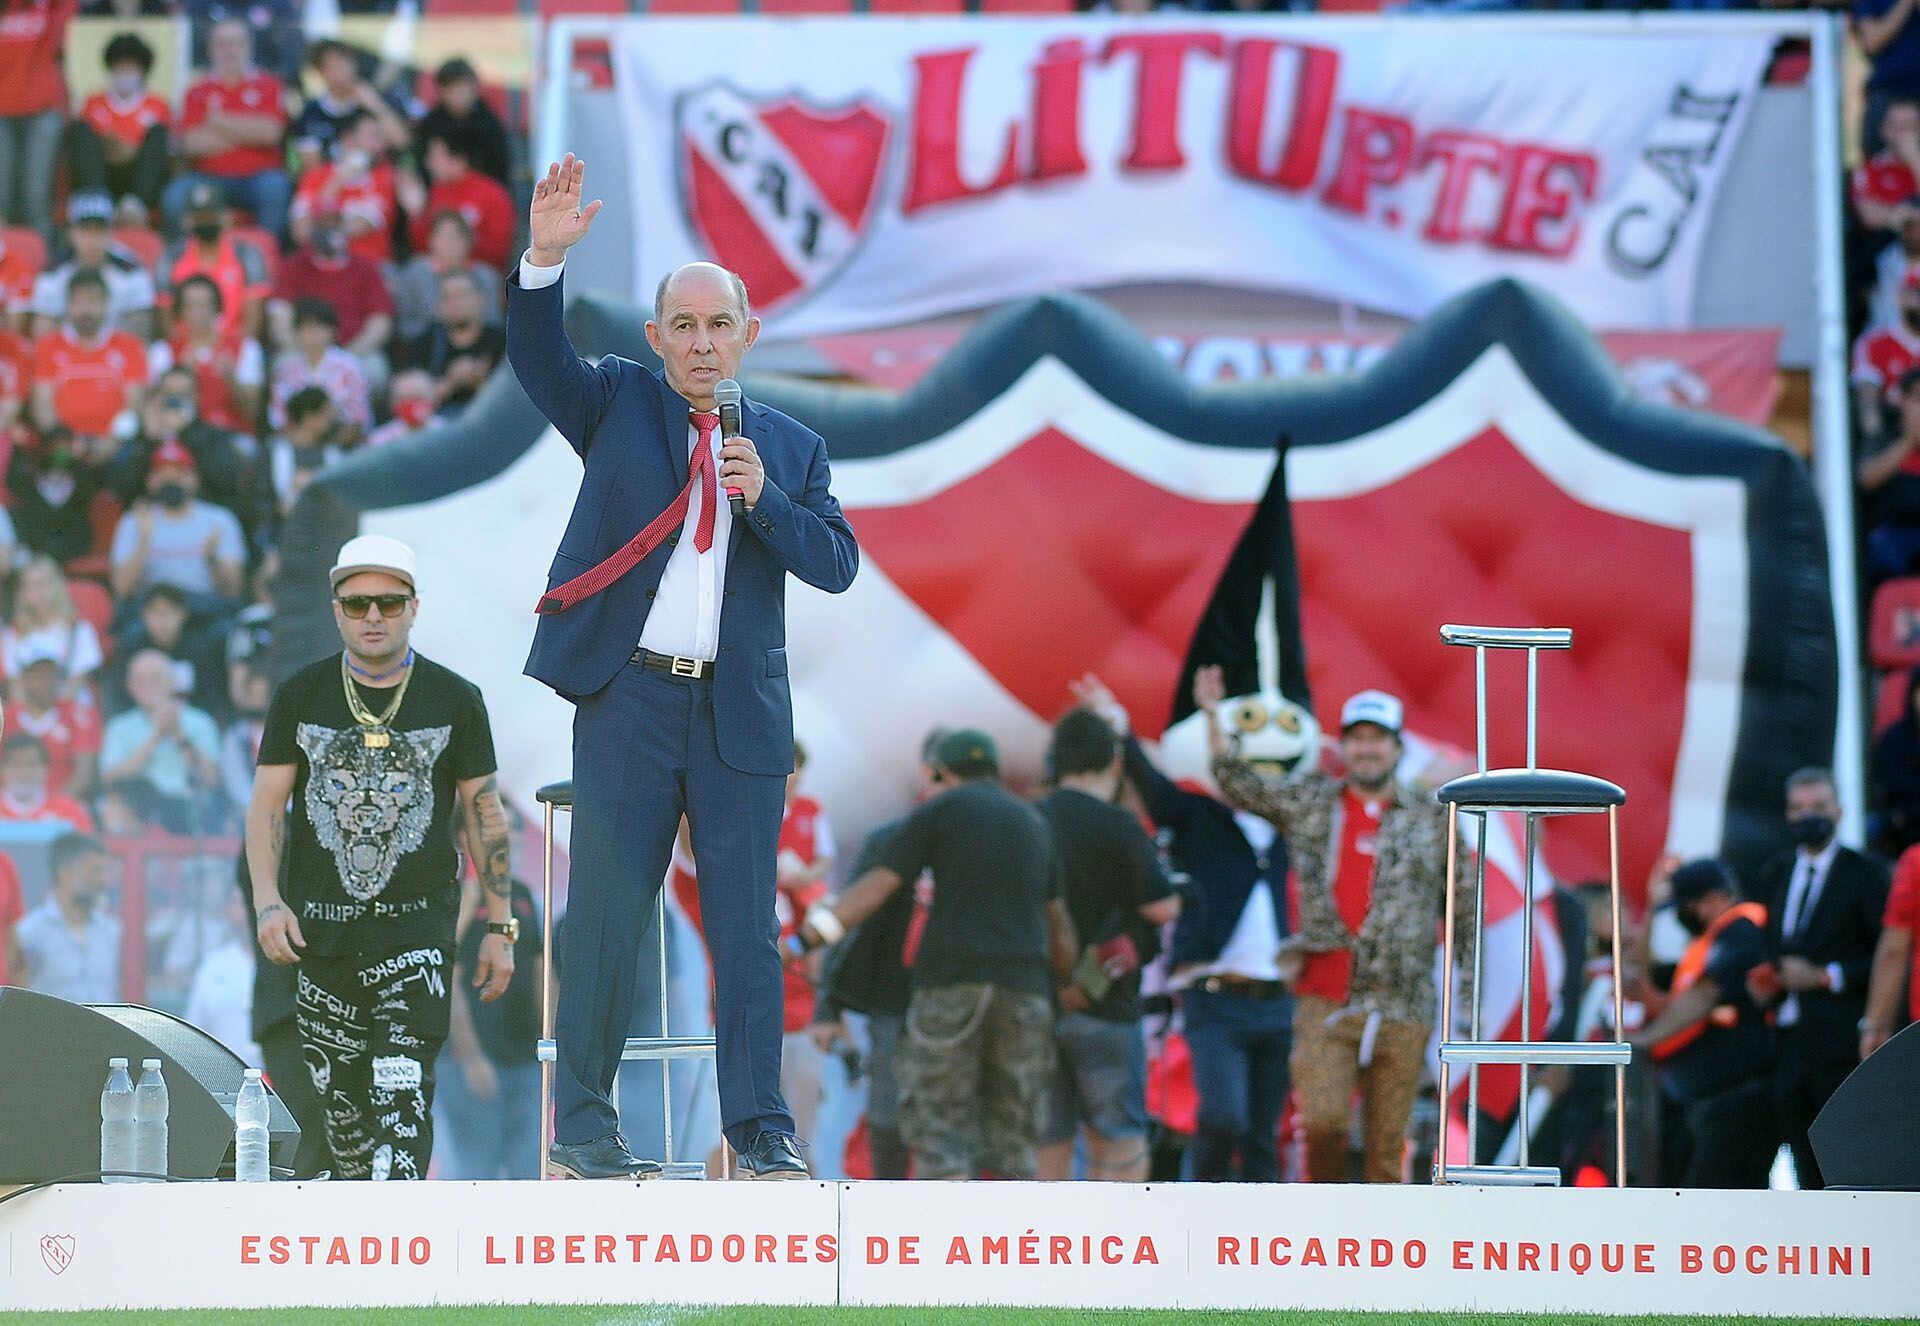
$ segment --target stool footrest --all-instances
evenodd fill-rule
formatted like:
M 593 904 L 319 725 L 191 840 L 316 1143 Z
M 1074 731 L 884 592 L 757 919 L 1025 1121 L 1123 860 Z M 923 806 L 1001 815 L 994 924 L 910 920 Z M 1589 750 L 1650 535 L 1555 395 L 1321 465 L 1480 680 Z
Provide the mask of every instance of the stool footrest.
M 1450 1165 L 1439 1175 L 1442 1183 L 1508 1187 L 1556 1187 L 1561 1185 L 1561 1172 L 1554 1166 Z
M 1632 1046 L 1624 1042 L 1480 1042 L 1443 1042 L 1439 1048 L 1441 1061 L 1454 1064 L 1507 1065 L 1628 1065 L 1632 1059 Z
M 698 1037 L 640 1037 L 626 1039 L 621 1058 L 625 1061 L 712 1057 L 716 1054 L 716 1039 L 711 1036 Z M 536 1041 L 536 1058 L 538 1062 L 555 1062 L 557 1055 L 556 1042 L 550 1038 Z

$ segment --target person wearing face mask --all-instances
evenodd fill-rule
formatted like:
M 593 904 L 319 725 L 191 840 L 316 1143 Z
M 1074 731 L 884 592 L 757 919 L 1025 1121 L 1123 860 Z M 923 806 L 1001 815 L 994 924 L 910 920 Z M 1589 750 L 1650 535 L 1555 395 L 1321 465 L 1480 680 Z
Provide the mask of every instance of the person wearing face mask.
M 1897 382 L 1897 428 L 1890 440 L 1858 462 L 1855 479 L 1871 520 L 1865 543 L 1864 571 L 1870 584 L 1912 573 L 1920 564 L 1920 365 L 1907 370 Z
M 22 968 L 11 973 L 13 983 L 75 1003 L 115 1002 L 121 997 L 120 965 L 121 927 L 100 905 L 112 882 L 112 859 L 101 840 L 89 835 L 71 832 L 53 841 L 48 858 L 53 881 L 49 897 L 20 921 L 16 931 Z
M 106 469 L 106 484 L 126 508 L 135 505 L 144 494 L 153 454 L 168 442 L 183 445 L 193 457 L 199 477 L 199 495 L 212 504 L 232 510 L 249 532 L 259 521 L 265 499 L 259 487 L 263 482 L 254 439 L 211 423 L 201 415 L 201 376 L 191 368 L 177 363 L 159 374 L 140 411 L 140 430 Z
M 302 180 L 339 157 L 356 121 L 363 117 L 371 120 L 378 133 L 376 141 L 380 152 L 405 148 L 410 142 L 410 126 L 373 85 L 360 76 L 360 57 L 353 48 L 336 39 L 324 38 L 308 47 L 307 59 L 322 83 L 320 91 L 307 99 L 291 125 L 288 136 L 294 148 Z
M 1894 430 L 1900 402 L 1900 383 L 1907 373 L 1920 366 L 1920 269 L 1908 270 L 1899 288 L 1897 320 L 1885 326 L 1867 328 L 1854 344 L 1851 373 L 1855 396 L 1855 411 L 1868 455 Z
M 116 202 L 120 224 L 143 228 L 160 209 L 162 192 L 170 171 L 170 138 L 171 112 L 167 102 L 147 87 L 155 56 L 151 47 L 136 33 L 122 31 L 109 40 L 102 55 L 109 79 L 106 88 L 89 96 L 67 130 L 65 152 L 70 186 L 76 191 L 101 191 Z
M 45 742 L 28 732 L 13 732 L 0 741 L 0 824 L 57 824 L 78 832 L 95 832 L 94 817 L 84 805 L 56 789 L 51 780 L 51 757 Z
M 79 454 L 71 431 L 61 426 L 43 433 L 37 445 L 15 447 L 6 468 L 7 489 L 11 499 L 10 513 L 21 543 L 63 564 L 85 556 L 92 550 L 93 535 L 89 511 L 94 496 L 101 488 L 100 472 Z
M 1786 781 L 1786 828 L 1796 847 L 1766 864 L 1756 895 L 1767 900 L 1767 961 L 1748 976 L 1749 991 L 1762 1006 L 1772 1010 L 1780 1049 L 1773 1081 L 1775 1110 L 1803 1189 L 1824 1186 L 1806 1131 L 1833 1092 L 1856 1065 L 1869 978 L 1889 888 L 1888 871 L 1880 862 L 1839 843 L 1836 832 L 1841 812 L 1833 777 L 1825 768 L 1796 770 Z
M 1673 1179 L 1682 1187 L 1765 1189 L 1778 1141 L 1772 1102 L 1773 1039 L 1765 1016 L 1746 991 L 1747 973 L 1767 961 L 1767 910 L 1756 902 L 1742 901 L 1738 884 L 1723 863 L 1710 858 L 1689 862 L 1674 870 L 1668 885 L 1670 903 L 1692 940 L 1677 967 L 1664 1009 L 1626 1039 L 1657 1065 L 1661 1092 L 1675 1105 L 1686 1135 L 1677 1151 L 1685 1157 Z
M 106 282 L 97 271 L 76 272 L 67 288 L 68 323 L 40 341 L 35 349 L 32 412 L 36 426 L 43 431 L 59 426 L 69 428 L 85 451 L 105 457 L 115 448 L 109 439 L 133 433 L 148 377 L 148 357 L 145 347 L 133 336 L 107 327 L 108 295 Z
M 344 119 L 332 156 L 303 175 L 292 206 L 291 234 L 296 243 L 307 243 L 316 218 L 325 214 L 337 217 L 349 250 L 374 263 L 389 262 L 392 256 L 392 227 L 397 205 L 395 173 L 388 159 L 388 143 L 380 122 L 368 112 L 359 109 Z
M 407 369 L 395 375 L 390 389 L 389 400 L 392 418 L 375 429 L 367 438 L 367 445 L 376 446 L 397 440 L 437 422 L 435 384 L 431 375 L 420 369 Z
M 124 601 L 154 584 L 175 584 L 199 607 L 213 610 L 240 596 L 244 583 L 245 545 L 240 523 L 230 510 L 199 499 L 199 472 L 191 452 L 177 442 L 164 444 L 153 453 L 147 478 L 145 499 L 123 514 L 115 530 L 110 551 L 110 581 L 116 597 Z
M 218 188 L 205 182 L 188 189 L 184 195 L 186 238 L 171 247 L 156 269 L 161 278 L 158 304 L 170 312 L 170 293 L 196 274 L 210 278 L 221 291 L 221 331 L 258 339 L 265 324 L 265 301 L 272 291 L 269 262 L 256 245 L 229 233 L 225 202 Z
M 107 324 L 145 342 L 152 338 L 156 297 L 152 277 L 136 256 L 114 239 L 110 228 L 114 213 L 113 202 L 105 192 L 75 192 L 69 196 L 67 207 L 67 245 L 70 257 L 33 281 L 30 310 L 36 335 L 43 336 L 57 329 L 68 316 L 68 288 L 73 276 L 82 271 L 97 272 L 105 282 L 108 296 Z
M 377 262 L 356 251 L 344 228 L 341 212 L 323 209 L 314 212 L 305 228 L 305 245 L 282 260 L 267 312 L 275 352 L 283 354 L 296 350 L 294 310 L 305 300 L 316 299 L 330 305 L 338 318 L 337 334 L 342 348 L 359 360 L 375 392 L 387 376 L 387 349 L 395 330 L 395 303 Z
M 1405 1137 L 1438 1001 L 1433 973 L 1446 888 L 1446 817 L 1433 797 L 1402 786 L 1395 776 L 1402 753 L 1403 704 L 1377 690 L 1360 691 L 1342 705 L 1340 752 L 1347 773 L 1338 778 L 1316 770 L 1295 776 L 1263 770 L 1240 755 L 1217 715 L 1226 694 L 1220 667 L 1203 667 L 1195 673 L 1194 700 L 1207 717 L 1213 775 L 1227 804 L 1264 816 L 1285 836 L 1294 874 L 1298 930 L 1281 947 L 1295 976 L 1292 1076 L 1306 1130 L 1309 1173 L 1313 1182 L 1346 1181 L 1353 1096 L 1362 1095 L 1365 1182 L 1401 1182 Z M 1472 969 L 1472 871 L 1459 878 L 1454 937 L 1462 966 Z

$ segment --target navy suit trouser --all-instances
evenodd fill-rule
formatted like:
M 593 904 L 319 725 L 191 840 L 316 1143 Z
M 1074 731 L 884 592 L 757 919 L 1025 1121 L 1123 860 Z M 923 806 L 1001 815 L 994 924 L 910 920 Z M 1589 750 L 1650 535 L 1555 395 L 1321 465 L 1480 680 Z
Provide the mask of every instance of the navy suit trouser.
M 579 701 L 574 724 L 574 799 L 568 908 L 562 929 L 561 978 L 557 1015 L 556 1140 L 577 1145 L 616 1130 L 619 1116 L 609 1097 L 632 1016 L 636 973 L 681 816 L 687 815 L 696 862 L 703 927 L 714 973 L 718 1087 L 723 1130 L 737 1151 L 764 1129 L 792 1132 L 793 1122 L 780 1090 L 783 994 L 775 909 L 777 842 L 784 809 L 784 777 L 743 773 L 722 761 L 716 745 L 712 681 L 677 677 L 629 663 L 600 691 Z

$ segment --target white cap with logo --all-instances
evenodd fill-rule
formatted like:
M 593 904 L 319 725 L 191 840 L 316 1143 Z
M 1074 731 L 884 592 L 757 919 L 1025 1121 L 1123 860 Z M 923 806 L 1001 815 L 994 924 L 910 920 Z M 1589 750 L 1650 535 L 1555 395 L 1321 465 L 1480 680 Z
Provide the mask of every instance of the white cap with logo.
M 417 589 L 415 553 L 410 546 L 390 536 L 371 534 L 358 536 L 343 544 L 330 574 L 330 584 L 334 587 L 353 575 L 371 571 L 385 572 L 403 580 L 412 588 Z
M 1358 723 L 1372 723 L 1396 735 L 1400 733 L 1404 719 L 1404 710 L 1401 700 L 1380 690 L 1365 690 L 1354 695 L 1345 702 L 1341 714 L 1341 727 L 1343 731 Z

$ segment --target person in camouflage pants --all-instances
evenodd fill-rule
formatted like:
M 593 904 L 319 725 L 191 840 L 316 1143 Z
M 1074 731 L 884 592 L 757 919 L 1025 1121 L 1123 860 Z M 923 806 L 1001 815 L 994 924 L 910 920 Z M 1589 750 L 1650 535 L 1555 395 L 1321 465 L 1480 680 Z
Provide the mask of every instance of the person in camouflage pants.
M 910 1003 L 900 1058 L 903 1134 L 915 1157 L 916 1178 L 1032 1178 L 1036 1176 L 1039 1112 L 1054 1071 L 1053 1010 L 1048 998 L 970 982 L 915 992 Z
M 872 916 L 890 896 L 926 871 L 932 875 L 932 900 L 914 952 L 904 956 L 913 983 L 898 1063 L 902 1133 L 913 1153 L 915 1178 L 1035 1178 L 1041 1105 L 1054 1068 L 1053 990 L 1073 969 L 1077 953 L 1071 918 L 1061 896 L 1060 865 L 1051 829 L 1040 813 L 1000 785 L 996 747 L 984 732 L 963 730 L 944 734 L 928 753 L 933 796 L 904 820 L 879 851 L 878 860 L 833 902 L 816 903 L 802 924 L 793 955 L 831 941 Z

